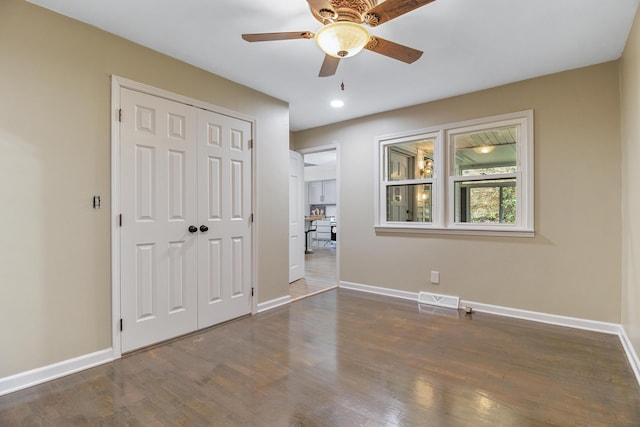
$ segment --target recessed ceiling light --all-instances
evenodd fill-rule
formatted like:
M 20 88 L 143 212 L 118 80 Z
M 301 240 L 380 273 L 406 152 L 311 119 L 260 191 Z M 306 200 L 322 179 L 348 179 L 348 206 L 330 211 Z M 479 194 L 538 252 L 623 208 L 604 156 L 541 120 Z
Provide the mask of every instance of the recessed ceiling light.
M 332 100 L 330 104 L 333 108 L 340 108 L 344 106 L 344 101 L 335 99 L 337 100 Z
M 495 148 L 495 146 L 482 146 L 480 147 L 474 147 L 473 150 L 474 151 L 479 154 L 487 154 L 492 152 Z

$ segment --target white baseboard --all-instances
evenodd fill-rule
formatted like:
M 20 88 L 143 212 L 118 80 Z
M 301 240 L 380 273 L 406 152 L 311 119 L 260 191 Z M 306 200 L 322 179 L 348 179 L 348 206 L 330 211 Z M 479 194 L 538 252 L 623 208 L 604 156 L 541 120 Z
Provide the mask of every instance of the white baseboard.
M 257 313 L 261 313 L 290 303 L 291 301 L 291 295 L 288 295 L 260 303 L 257 306 Z
M 531 321 L 609 334 L 617 335 L 620 340 L 636 378 L 640 385 L 640 361 L 622 325 L 611 323 L 531 311 L 487 304 L 464 300 L 460 300 L 460 306 L 472 307 L 474 311 Z M 387 288 L 341 281 L 339 286 L 343 288 L 392 297 L 418 301 L 419 294 L 415 293 Z
M 630 364 L 633 370 L 637 380 L 640 385 L 640 360 L 627 334 L 625 329 L 621 325 L 620 339 Z
M 339 287 L 341 288 L 355 290 L 375 294 L 397 298 L 405 299 L 414 301 L 418 301 L 418 292 L 411 292 L 392 289 L 350 282 L 340 281 Z
M 619 335 L 621 326 L 617 324 L 591 320 L 537 312 L 501 306 L 498 306 L 471 301 L 461 300 L 460 302 L 461 306 L 471 307 L 474 311 L 513 318 L 573 328 L 598 332 Z
M 104 350 L 70 359 L 7 377 L 0 378 L 0 396 L 49 381 L 106 363 L 113 361 L 113 350 L 110 348 Z

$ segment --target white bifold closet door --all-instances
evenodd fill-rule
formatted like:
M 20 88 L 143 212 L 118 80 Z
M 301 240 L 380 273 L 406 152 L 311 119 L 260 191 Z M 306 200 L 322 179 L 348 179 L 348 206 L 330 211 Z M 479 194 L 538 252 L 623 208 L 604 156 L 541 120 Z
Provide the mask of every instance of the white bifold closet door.
M 200 109 L 181 103 L 123 88 L 121 92 L 122 121 L 120 126 L 121 170 L 121 202 L 123 219 L 121 231 L 121 315 L 123 326 L 121 337 L 122 352 L 126 352 L 165 340 L 251 313 L 251 154 L 249 143 L 251 136 L 251 123 Z

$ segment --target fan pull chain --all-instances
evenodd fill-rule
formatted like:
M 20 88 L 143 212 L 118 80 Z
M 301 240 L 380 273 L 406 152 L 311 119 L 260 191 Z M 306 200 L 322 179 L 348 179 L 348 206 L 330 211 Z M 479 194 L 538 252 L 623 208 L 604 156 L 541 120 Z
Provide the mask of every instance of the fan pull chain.
M 345 90 L 345 86 L 343 80 L 340 86 L 341 90 L 343 91 Z

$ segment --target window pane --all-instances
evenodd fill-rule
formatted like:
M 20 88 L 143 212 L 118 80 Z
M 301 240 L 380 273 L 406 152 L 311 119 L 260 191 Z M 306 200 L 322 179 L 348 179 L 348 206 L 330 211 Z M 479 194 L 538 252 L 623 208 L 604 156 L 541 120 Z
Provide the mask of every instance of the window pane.
M 493 223 L 516 224 L 516 179 L 507 179 L 505 180 L 498 180 L 455 182 L 455 221 L 459 223 Z
M 387 221 L 414 222 L 432 222 L 432 184 L 419 184 L 417 185 L 399 185 L 387 187 Z
M 427 139 L 387 145 L 385 154 L 387 161 L 387 181 L 395 181 L 413 179 L 420 179 L 431 178 L 433 174 L 433 163 L 434 145 L 435 139 Z
M 516 172 L 516 148 L 518 125 L 453 135 L 455 151 L 454 167 L 456 176 L 486 175 Z

